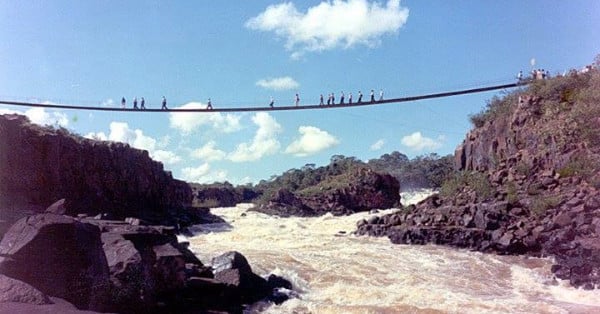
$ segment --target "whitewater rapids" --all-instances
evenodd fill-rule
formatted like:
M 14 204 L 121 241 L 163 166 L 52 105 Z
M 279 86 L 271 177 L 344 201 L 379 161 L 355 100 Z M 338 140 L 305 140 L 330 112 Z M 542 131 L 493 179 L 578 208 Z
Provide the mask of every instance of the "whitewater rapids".
M 357 221 L 374 214 L 363 213 L 342 217 L 327 215 L 315 218 L 281 218 L 250 211 L 251 204 L 240 204 L 236 207 L 211 209 L 212 213 L 225 219 L 227 223 L 196 226 L 197 235 L 187 239 L 193 252 L 206 264 L 210 264 L 211 258 L 231 250 L 239 251 L 247 258 L 255 273 L 262 275 L 274 273 L 291 281 L 298 296 L 280 305 L 267 308 L 263 313 L 499 313 L 600 313 L 600 290 L 586 291 L 573 288 L 566 283 L 554 281 L 550 270 L 551 260 L 516 256 L 500 256 L 431 245 L 421 246 L 393 245 L 388 239 L 352 235 Z M 413 203 L 424 194 L 403 195 L 403 200 L 410 199 Z M 380 215 L 396 210 L 388 208 L 374 215 Z

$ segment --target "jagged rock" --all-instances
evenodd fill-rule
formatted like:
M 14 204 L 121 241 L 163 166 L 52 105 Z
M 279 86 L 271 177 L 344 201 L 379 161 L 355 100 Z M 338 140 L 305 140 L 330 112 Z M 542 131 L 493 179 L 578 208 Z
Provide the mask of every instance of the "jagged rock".
M 109 278 L 108 267 L 100 239 L 100 230 L 94 225 L 79 222 L 72 218 L 66 216 L 51 214 L 39 214 L 34 216 L 23 218 L 16 223 L 9 229 L 0 243 L 0 254 L 11 257 L 0 257 L 0 272 L 13 278 L 29 283 L 48 295 L 63 298 L 74 304 L 80 309 L 103 310 L 107 302 Z
M 174 235 L 157 226 L 146 226 L 118 225 L 114 228 L 105 228 L 109 231 L 102 234 L 102 243 L 110 270 L 112 310 L 121 312 L 138 311 L 142 309 L 153 309 L 162 295 L 168 294 L 183 288 L 186 280 L 186 262 L 190 261 L 199 267 L 203 266 L 198 259 L 190 257 L 191 253 L 183 246 L 178 245 Z
M 214 271 L 214 278 L 218 281 L 235 287 L 239 289 L 242 301 L 250 303 L 263 298 L 271 294 L 271 290 L 265 279 L 253 273 L 249 264 L 244 256 L 238 252 L 232 251 L 213 258 L 212 263 Z
M 62 215 L 66 213 L 67 209 L 65 205 L 66 200 L 64 199 L 60 199 L 62 200 L 57 201 L 48 207 L 46 210 L 47 213 L 51 213 L 55 214 Z
M 47 295 L 46 295 L 37 289 L 26 283 L 0 274 L 0 303 L 11 302 L 23 303 L 40 305 L 43 304 L 50 304 L 51 302 Z

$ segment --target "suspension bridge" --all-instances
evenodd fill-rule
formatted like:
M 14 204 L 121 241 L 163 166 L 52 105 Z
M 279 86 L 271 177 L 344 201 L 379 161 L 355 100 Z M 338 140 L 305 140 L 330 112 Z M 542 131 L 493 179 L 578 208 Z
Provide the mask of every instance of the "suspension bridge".
M 526 85 L 530 82 L 528 81 L 520 81 L 520 82 L 467 89 L 445 92 L 412 96 L 371 101 L 370 100 L 350 103 L 326 105 L 304 105 L 276 106 L 272 107 L 268 106 L 244 107 L 218 107 L 213 109 L 197 108 L 154 109 L 143 109 L 95 106 L 83 106 L 63 104 L 57 104 L 0 100 L 0 104 L 16 106 L 31 107 L 37 107 L 53 109 L 64 109 L 81 110 L 104 111 L 134 112 L 147 113 L 172 112 L 238 112 L 273 111 L 304 110 L 311 110 L 355 107 L 364 106 L 372 106 L 408 102 L 428 99 L 448 97 L 469 94 L 485 92 L 496 90 L 513 88 Z

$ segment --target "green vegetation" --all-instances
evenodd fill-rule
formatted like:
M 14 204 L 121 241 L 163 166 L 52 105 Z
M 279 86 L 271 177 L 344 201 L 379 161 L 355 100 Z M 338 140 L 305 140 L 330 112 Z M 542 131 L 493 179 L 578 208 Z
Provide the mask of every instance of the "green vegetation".
M 598 171 L 600 169 L 598 161 L 589 156 L 579 155 L 572 158 L 562 167 L 557 170 L 557 173 L 562 177 L 571 177 L 576 176 L 588 179 L 595 175 Z
M 537 216 L 542 216 L 550 209 L 555 208 L 560 205 L 561 199 L 557 196 L 544 196 L 540 195 L 535 197 L 530 205 L 530 209 L 533 214 Z
M 479 172 L 472 172 L 462 171 L 447 179 L 442 185 L 440 191 L 440 196 L 450 198 L 461 192 L 464 188 L 468 188 L 474 191 L 480 200 L 490 199 L 493 195 L 494 191 L 486 175 Z
M 508 92 L 502 97 L 494 96 L 491 100 L 487 101 L 486 108 L 482 111 L 478 113 L 469 116 L 470 120 L 474 126 L 478 128 L 483 126 L 487 121 L 491 121 L 496 119 L 499 117 L 504 117 L 508 115 L 511 111 L 513 106 L 518 103 L 518 97 L 521 92 L 520 89 L 512 92 Z

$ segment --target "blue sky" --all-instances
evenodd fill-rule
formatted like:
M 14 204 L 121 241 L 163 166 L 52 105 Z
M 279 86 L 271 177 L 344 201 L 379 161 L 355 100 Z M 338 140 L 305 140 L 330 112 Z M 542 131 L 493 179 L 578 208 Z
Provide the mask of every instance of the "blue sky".
M 122 96 L 127 98 L 129 107 L 134 97 L 145 97 L 148 108 L 158 108 L 163 94 L 172 108 L 204 107 L 209 97 L 215 107 L 235 107 L 266 106 L 272 96 L 276 105 L 291 105 L 297 91 L 303 104 L 316 104 L 320 94 L 354 93 L 383 89 L 386 97 L 399 97 L 512 82 L 518 70 L 530 71 L 533 58 L 536 66 L 557 73 L 589 64 L 600 51 L 600 1 L 370 1 L 366 0 L 328 1 L 22 1 L 0 0 L 0 99 L 118 107 Z M 196 182 L 229 181 L 233 183 L 255 182 L 308 163 L 327 164 L 332 155 L 339 154 L 366 160 L 397 150 L 412 157 L 433 152 L 443 155 L 452 153 L 471 127 L 467 115 L 480 111 L 495 92 L 423 101 L 356 108 L 232 114 L 214 113 L 129 113 L 31 109 L 2 105 L 0 112 L 23 112 L 38 124 L 58 124 L 84 136 L 123 142 L 147 150 L 178 178 Z

